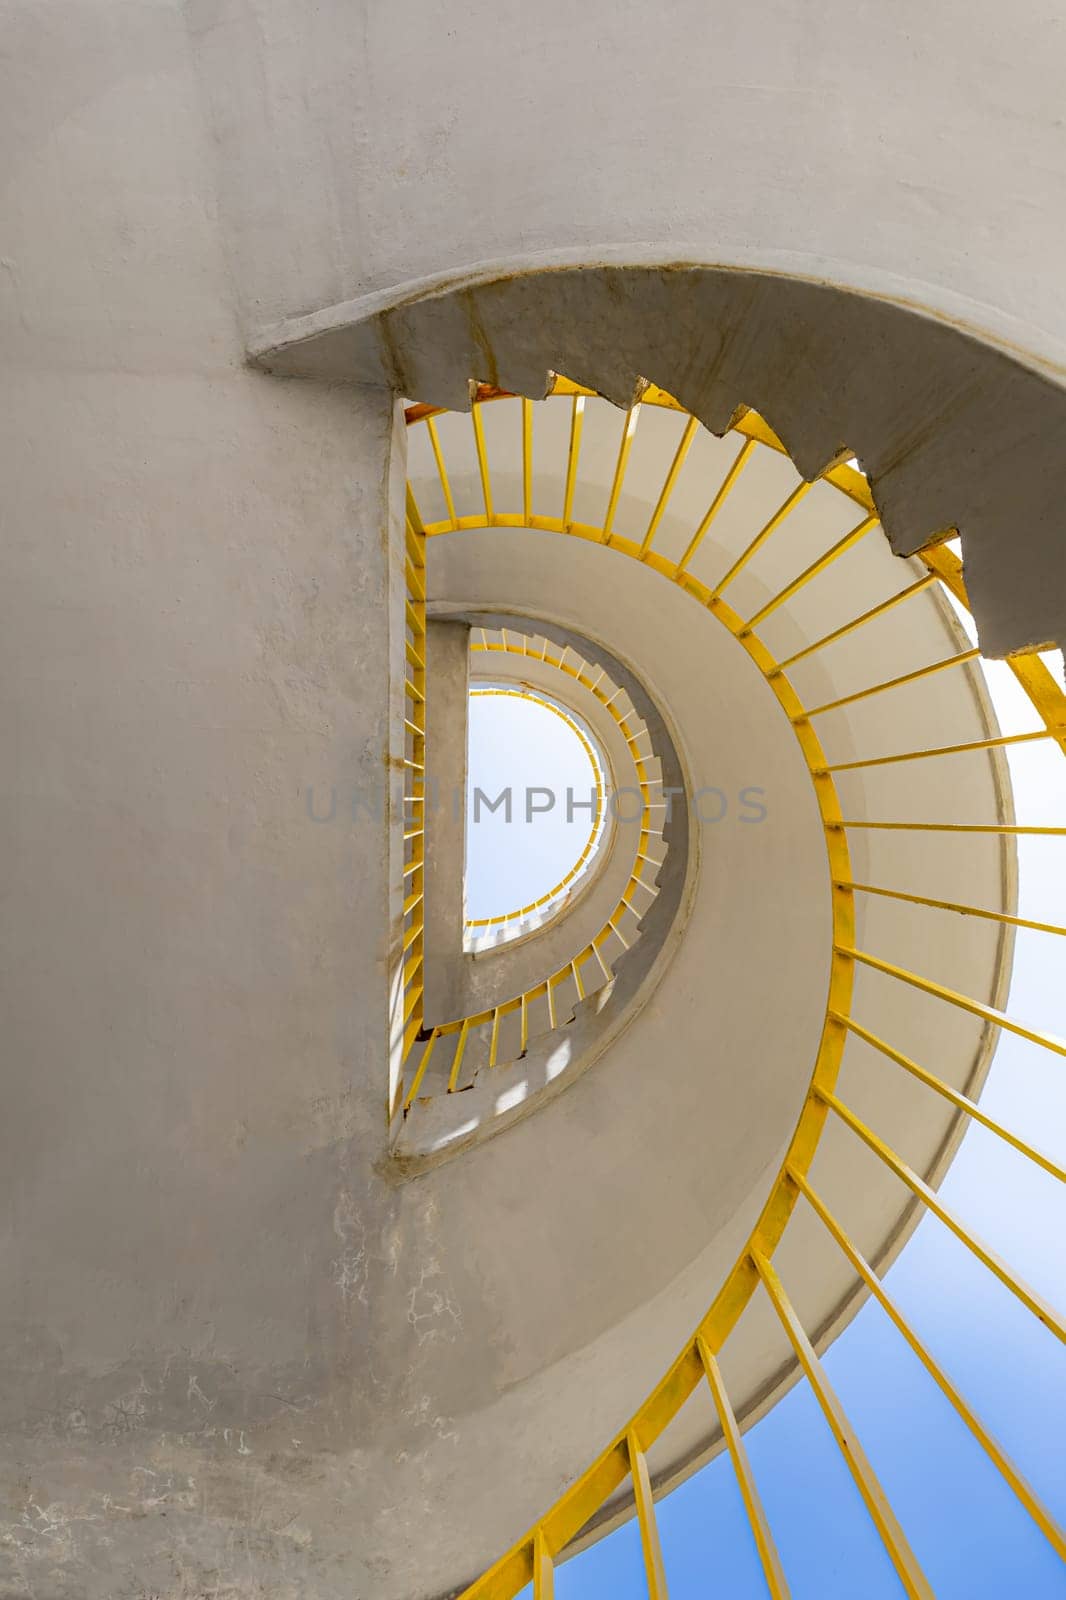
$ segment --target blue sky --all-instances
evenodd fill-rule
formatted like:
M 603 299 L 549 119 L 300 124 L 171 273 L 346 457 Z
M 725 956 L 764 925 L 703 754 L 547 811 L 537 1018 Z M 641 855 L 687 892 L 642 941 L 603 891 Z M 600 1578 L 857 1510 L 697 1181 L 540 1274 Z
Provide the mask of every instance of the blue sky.
M 475 692 L 470 703 L 468 742 L 466 916 L 475 919 L 501 915 L 534 901 L 557 885 L 578 859 L 590 835 L 593 813 L 577 804 L 588 801 L 597 781 L 594 768 L 578 737 L 560 716 L 531 699 Z M 513 798 L 510 823 L 502 806 L 494 811 L 481 804 L 475 821 L 473 802 L 475 785 L 492 801 L 509 785 Z M 535 810 L 526 821 L 526 790 L 551 789 L 554 802 L 550 809 Z M 534 795 L 532 806 L 548 807 L 547 796 Z M 568 823 L 566 788 L 573 790 L 573 805 Z
M 825 1357 L 825 1366 L 936 1593 L 947 1600 L 1066 1597 L 1066 1570 L 990 1461 L 877 1305 L 868 1302 Z M 925 1218 L 884 1281 L 898 1306 L 1054 1515 L 1066 1523 L 1066 1351 L 934 1217 Z M 745 1435 L 752 1464 L 794 1596 L 822 1600 L 878 1600 L 903 1592 L 805 1380 Z M 944 1199 L 1048 1301 L 1066 1311 L 1066 1189 L 980 1127 L 971 1127 L 940 1191 Z M 671 1600 L 714 1595 L 740 1600 L 766 1593 L 730 1465 L 722 1455 L 657 1505 Z M 983 1107 L 1060 1163 L 1066 1162 L 1066 1061 L 1018 1038 L 1002 1037 L 982 1097 Z M 1018 935 L 1008 1012 L 1054 1034 L 1066 1034 L 1066 939 L 1022 930 Z M 646 1594 L 637 1526 L 631 1522 L 557 1570 L 558 1600 L 636 1600 Z M 1066 762 L 1055 746 L 1037 743 L 1008 752 L 1019 823 L 1066 825 Z M 1066 838 L 1019 839 L 1020 916 L 1058 923 L 1066 921 Z M 478 893 L 507 899 L 522 851 L 509 843 L 540 835 L 558 877 L 582 847 L 588 830 L 534 826 L 497 831 L 503 847 L 470 860 Z M 519 782 L 587 782 L 578 760 L 529 723 L 508 737 L 508 770 L 535 773 Z M 1040 725 L 1008 668 L 992 662 L 986 673 L 1004 732 L 1022 731 Z M 485 722 L 471 736 L 471 777 L 499 779 L 501 725 Z

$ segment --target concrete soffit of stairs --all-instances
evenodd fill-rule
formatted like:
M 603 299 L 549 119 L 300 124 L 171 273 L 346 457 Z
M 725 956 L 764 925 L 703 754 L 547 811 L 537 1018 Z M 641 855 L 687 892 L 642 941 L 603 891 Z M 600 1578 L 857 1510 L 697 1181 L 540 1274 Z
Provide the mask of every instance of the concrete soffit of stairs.
M 248 347 L 252 363 L 273 374 L 386 386 L 413 400 L 467 410 L 473 383 L 482 382 L 532 398 L 542 398 L 554 371 L 625 407 L 651 382 L 666 390 L 718 435 L 745 406 L 763 415 L 808 480 L 839 459 L 856 456 L 869 479 L 890 545 L 898 555 L 910 555 L 935 537 L 958 531 L 982 650 L 990 656 L 1066 644 L 1062 519 L 1066 496 L 1066 387 L 1013 355 L 914 306 L 810 280 L 677 259 L 631 266 L 606 254 L 595 262 L 498 263 L 373 294 L 267 328 Z

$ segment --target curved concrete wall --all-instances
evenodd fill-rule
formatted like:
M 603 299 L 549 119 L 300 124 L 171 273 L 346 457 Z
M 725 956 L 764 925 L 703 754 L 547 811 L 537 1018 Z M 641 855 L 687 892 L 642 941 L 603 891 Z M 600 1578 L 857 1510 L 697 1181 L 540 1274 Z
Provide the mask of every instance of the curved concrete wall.
M 1024 5 L 1006 24 L 988 7 L 798 8 L 789 0 L 737 10 L 680 0 L 665 13 L 631 4 L 609 15 L 552 0 L 534 10 L 480 3 L 420 20 L 416 45 L 405 12 L 360 7 L 307 11 L 295 0 L 215 5 L 193 6 L 196 51 L 218 147 L 222 219 L 250 347 L 270 370 L 384 383 L 414 399 L 459 405 L 471 378 L 539 395 L 552 368 L 624 402 L 638 377 L 662 384 L 711 428 L 724 428 L 737 405 L 753 405 L 768 417 L 810 475 L 844 449 L 862 457 L 897 552 L 907 554 L 950 525 L 961 529 L 981 641 L 989 654 L 1066 641 L 1061 583 L 1066 327 L 1060 268 L 1065 160 L 1057 119 L 1066 45 L 1042 4 Z M 559 268 L 610 268 L 561 281 Z M 454 304 L 419 304 L 449 290 Z
M 1066 318 L 1059 267 L 1066 158 L 1059 125 L 1066 44 L 1052 8 L 1033 0 L 1011 10 L 907 0 L 888 9 L 831 3 L 804 9 L 787 0 L 740 8 L 676 0 L 663 10 L 628 2 L 605 10 L 549 0 L 535 7 L 478 0 L 459 11 L 378 7 L 367 3 L 307 9 L 296 0 L 193 0 L 189 15 L 220 154 L 220 195 L 249 329 L 436 274 L 468 271 L 479 262 L 602 258 L 605 250 L 784 272 L 904 300 L 966 325 L 1043 365 L 1066 364 Z
M 699 607 L 635 562 L 583 540 L 502 527 L 433 536 L 428 557 L 431 597 L 487 607 L 527 606 L 590 634 L 639 665 L 649 686 L 682 722 L 679 732 L 692 770 L 722 775 L 740 750 L 745 772 L 777 773 L 776 757 L 725 734 L 734 714 L 755 731 L 763 718 L 745 711 L 743 684 L 712 642 L 719 631 Z M 690 1214 L 655 1210 L 658 1264 L 680 1268 L 671 1287 L 639 1305 L 638 1278 L 651 1263 L 633 1245 L 637 1223 L 626 1240 L 631 1309 L 581 1348 L 479 1410 L 463 1431 L 492 1456 L 493 1417 L 527 1429 L 533 1395 L 543 1435 L 561 1447 L 577 1416 L 591 1415 L 617 1379 L 639 1391 L 644 1349 L 697 1317 L 729 1228 L 685 1268 Z M 764 997 L 799 976 L 804 940 L 792 943 L 785 963 L 751 947 L 743 976 L 734 967 L 723 989 L 751 1002 L 752 1038 L 732 1053 L 722 1040 L 728 1006 L 708 994 L 724 944 L 743 937 L 738 925 L 717 925 L 692 921 L 682 950 L 646 1013 L 587 1077 L 567 1091 L 566 1122 L 631 1091 L 621 1078 L 632 1049 L 640 1069 L 684 1051 L 713 1074 L 727 1059 L 747 1072 L 765 1061 Z M 934 691 L 903 691 L 830 714 L 822 731 L 831 760 L 946 740 L 948 727 L 986 730 L 985 712 L 968 673 L 938 677 Z M 905 620 L 870 640 L 850 638 L 796 672 L 811 704 L 960 648 L 959 632 L 941 605 L 926 595 Z M 769 633 L 780 657 L 822 633 L 902 580 L 879 533 L 774 618 Z M 941 843 L 857 834 L 855 876 L 875 882 L 951 882 L 957 894 L 1007 895 L 1000 845 L 993 841 L 970 860 L 945 860 Z M 860 942 L 936 968 L 945 982 L 994 984 L 1001 939 L 988 926 L 951 950 L 915 917 L 880 902 L 860 908 Z M 981 1028 L 909 1004 L 884 983 L 861 983 L 857 1009 L 869 1025 L 934 1056 L 963 1082 L 981 1056 Z M 893 1248 L 909 1216 L 843 1131 L 835 1130 L 817 1180 L 861 1218 L 865 1248 L 874 1255 Z M 958 810 L 958 772 L 924 763 L 902 776 L 893 768 L 840 775 L 847 815 L 944 815 Z M 812 492 L 780 546 L 770 544 L 765 566 L 737 581 L 743 613 L 762 603 L 853 519 L 853 508 L 825 487 Z M 846 1091 L 860 1097 L 870 1121 L 885 1122 L 916 1164 L 934 1168 L 949 1126 L 928 1121 L 928 1107 L 905 1102 L 862 1053 L 849 1051 Z M 743 481 L 698 570 L 708 580 L 727 563 L 797 479 L 789 463 L 766 451 Z M 684 422 L 676 414 L 654 410 L 641 420 L 618 513 L 618 532 L 640 539 Z M 799 1220 L 785 1260 L 791 1282 L 802 1284 L 807 1326 L 836 1325 L 850 1288 L 816 1222 Z M 700 435 L 657 534 L 657 548 L 678 555 L 735 445 Z M 679 1176 L 694 1149 L 699 1171 L 720 1177 L 717 1115 L 701 1119 L 688 1073 L 673 1080 L 687 1111 L 671 1159 L 677 1183 L 704 1227 L 714 1208 L 697 1175 Z M 608 405 L 587 402 L 574 516 L 590 516 L 605 504 L 617 450 L 618 418 Z M 747 1316 L 730 1385 L 745 1409 L 762 1404 L 783 1360 L 771 1313 Z M 521 498 L 517 405 L 504 401 L 482 414 L 498 511 L 509 514 Z M 570 409 L 561 399 L 537 408 L 533 503 L 547 512 L 561 493 Z M 469 418 L 456 415 L 436 419 L 458 516 L 477 517 L 483 489 L 473 459 Z M 703 884 L 731 907 L 754 901 L 755 879 L 738 889 L 735 834 L 709 827 Z M 675 1424 L 653 1463 L 667 1479 L 706 1445 L 705 1419 L 698 1414 Z M 1000 803 L 994 767 L 981 756 L 967 772 L 966 816 L 996 815 Z M 413 428 L 410 465 L 415 495 L 427 518 L 440 514 L 432 456 Z M 698 954 L 700 1001 L 672 1015 L 679 965 Z M 543 1109 L 526 1126 L 552 1153 L 552 1186 L 560 1183 L 566 1159 Z M 606 1302 L 615 1271 L 598 1276 L 617 1240 L 610 1226 L 596 1257 L 597 1301 Z M 572 1214 L 567 1245 L 589 1221 L 584 1201 Z M 554 1337 L 572 1310 L 567 1293 L 551 1320 Z M 557 1284 L 574 1281 L 556 1242 Z M 485 1515 L 497 1489 L 486 1482 L 477 1491 Z M 771 916 L 793 903 L 778 894 Z M 609 1137 L 595 1112 L 596 1141 Z

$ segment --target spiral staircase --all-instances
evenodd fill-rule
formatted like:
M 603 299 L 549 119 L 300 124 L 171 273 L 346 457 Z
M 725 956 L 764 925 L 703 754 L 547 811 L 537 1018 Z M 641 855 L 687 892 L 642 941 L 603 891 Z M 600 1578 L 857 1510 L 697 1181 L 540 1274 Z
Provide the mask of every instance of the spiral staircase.
M 5 76 L 4 450 L 0 921 L 5 1091 L 0 1137 L 0 1597 L 4 1600 L 415 1600 L 592 1594 L 940 1595 L 945 1600 L 1065 1593 L 1062 1034 L 1066 428 L 1061 27 L 1045 6 L 713 7 L 392 7 L 284 0 L 13 0 Z M 464 905 L 465 811 L 469 707 L 483 694 L 559 721 L 589 759 L 588 827 L 557 880 L 487 912 Z M 675 1535 L 688 1507 L 699 1572 L 686 1583 Z

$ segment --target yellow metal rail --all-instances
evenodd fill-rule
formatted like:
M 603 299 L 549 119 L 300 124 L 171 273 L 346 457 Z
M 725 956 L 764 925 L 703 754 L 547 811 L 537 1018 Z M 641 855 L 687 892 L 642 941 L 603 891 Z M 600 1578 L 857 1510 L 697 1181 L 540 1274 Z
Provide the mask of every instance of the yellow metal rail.
M 641 412 L 646 405 L 684 411 L 669 395 L 650 386 L 623 419 L 616 467 L 601 525 L 575 522 L 572 515 L 581 430 L 581 400 L 592 392 L 559 378 L 552 393 L 570 399 L 572 409 L 562 517 L 540 515 L 534 507 L 532 474 L 533 406 L 522 400 L 523 505 L 514 511 L 496 510 L 480 408 L 506 395 L 482 388 L 473 405 L 475 442 L 485 515 L 457 516 L 430 407 L 410 407 L 408 422 L 427 424 L 448 512 L 448 521 L 428 525 L 429 536 L 488 526 L 541 529 L 608 545 L 679 586 L 728 630 L 760 670 L 794 733 L 809 771 L 824 830 L 833 909 L 833 945 L 825 1019 L 805 1103 L 785 1158 L 751 1236 L 689 1340 L 640 1407 L 583 1473 L 520 1540 L 465 1591 L 465 1600 L 509 1600 L 532 1581 L 535 1596 L 551 1595 L 553 1562 L 629 1479 L 639 1522 L 649 1597 L 664 1600 L 667 1591 L 646 1454 L 700 1383 L 708 1382 L 770 1595 L 780 1598 L 789 1591 L 717 1361 L 755 1291 L 765 1292 L 808 1379 L 906 1593 L 917 1598 L 933 1593 L 853 1429 L 831 1387 L 772 1260 L 800 1199 L 820 1218 L 862 1284 L 875 1296 L 1059 1555 L 1066 1555 L 1066 1536 L 993 1437 L 903 1319 L 869 1265 L 811 1184 L 811 1163 L 830 1115 L 852 1131 L 925 1209 L 935 1214 L 1016 1297 L 1060 1339 L 1066 1340 L 1066 1324 L 946 1206 L 926 1183 L 839 1098 L 836 1085 L 846 1039 L 853 1032 L 966 1116 L 979 1122 L 1061 1182 L 1063 1169 L 981 1111 L 976 1104 L 870 1032 L 850 1016 L 854 973 L 858 963 L 1057 1053 L 1066 1055 L 1066 1043 L 855 946 L 855 894 L 896 894 L 920 906 L 1063 934 L 1064 928 L 854 882 L 847 834 L 861 828 L 966 834 L 1066 836 L 1066 828 L 1006 824 L 847 819 L 841 809 L 833 774 L 902 761 L 984 751 L 1036 739 L 1056 741 L 1066 752 L 1066 698 L 1038 654 L 1011 657 L 1008 664 L 1043 720 L 1040 732 L 888 754 L 865 761 L 828 764 L 811 718 L 975 659 L 973 650 L 812 709 L 802 705 L 787 669 L 938 584 L 966 606 L 961 562 L 943 542 L 919 553 L 927 574 L 785 659 L 777 660 L 758 634 L 759 625 L 878 526 L 866 478 L 846 464 L 829 468 L 821 478 L 852 500 L 864 514 L 858 524 L 753 615 L 744 619 L 722 595 L 754 554 L 770 541 L 811 487 L 800 483 L 714 586 L 695 578 L 689 565 L 755 449 L 786 452 L 767 424 L 750 410 L 735 423 L 738 453 L 677 563 L 655 549 L 654 538 L 696 428 L 689 417 L 645 535 L 637 542 L 614 533 L 614 521 Z
M 402 960 L 398 990 L 401 1037 L 401 1063 L 406 1060 L 422 1028 L 422 1003 L 424 981 L 425 760 L 427 676 L 426 669 L 426 534 L 413 494 L 408 487 L 405 538 L 405 649 L 403 791 L 403 915 Z M 397 1111 L 403 1087 L 402 1073 L 389 1111 Z
M 659 892 L 655 879 L 665 857 L 665 848 L 653 855 L 652 810 L 663 803 L 656 798 L 659 783 L 650 770 L 649 752 L 640 747 L 647 735 L 643 725 L 618 702 L 618 690 L 605 680 L 602 672 L 590 678 L 585 661 L 571 658 L 567 646 L 558 647 L 546 638 L 536 656 L 586 688 L 610 714 L 627 745 L 640 791 L 640 828 L 632 870 L 618 902 L 596 936 L 570 960 L 539 983 L 485 1010 L 419 1031 L 405 1049 L 403 1109 L 409 1109 L 422 1092 L 436 1043 L 443 1038 L 456 1039 L 445 1092 L 455 1093 L 463 1086 L 462 1068 L 471 1030 L 490 1029 L 490 1067 L 499 1066 L 500 1025 L 504 1018 L 519 1012 L 522 1020 L 520 1049 L 527 1048 L 529 1007 L 544 999 L 550 1029 L 557 1028 L 560 989 L 566 989 L 578 1003 L 613 976 L 604 952 L 630 945 L 621 929 L 627 912 L 639 922 Z M 566 892 L 595 849 L 598 828 L 594 826 L 590 841 L 574 869 L 541 900 L 510 916 L 520 916 Z M 524 635 L 509 637 L 504 629 L 500 643 L 475 642 L 471 649 L 525 655 L 529 654 Z M 570 718 L 566 719 L 587 745 L 587 741 Z M 596 753 L 589 747 L 587 752 L 598 769 Z M 639 906 L 633 899 L 639 889 L 642 893 Z

